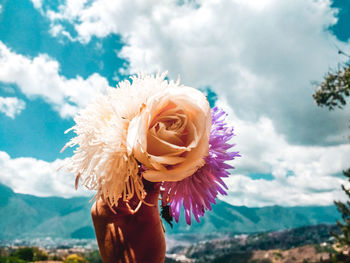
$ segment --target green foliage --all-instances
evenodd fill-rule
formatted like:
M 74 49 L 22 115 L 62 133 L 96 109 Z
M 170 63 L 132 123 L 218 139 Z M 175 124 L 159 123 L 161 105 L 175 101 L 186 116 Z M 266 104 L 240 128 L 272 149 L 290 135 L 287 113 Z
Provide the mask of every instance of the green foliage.
M 0 263 L 24 263 L 29 262 L 18 257 L 19 256 L 15 253 L 18 251 L 13 252 L 10 254 L 9 255 L 9 251 L 1 248 L 0 251 Z M 21 248 L 21 252 L 25 251 L 23 249 L 23 248 Z
M 48 260 L 48 255 L 45 251 L 38 249 L 40 248 L 35 247 L 33 248 L 34 254 L 33 260 L 36 261 L 43 261 Z
M 317 253 L 322 253 L 335 254 L 337 253 L 335 249 L 334 249 L 332 245 L 321 246 L 320 244 L 314 244 L 314 246 L 316 250 Z
M 100 251 L 96 250 L 91 252 L 86 255 L 85 254 L 85 259 L 90 263 L 103 263 L 99 252 Z
M 346 98 L 350 96 L 350 64 L 346 64 L 342 69 L 335 73 L 328 73 L 324 80 L 313 95 L 313 99 L 314 98 L 318 106 L 326 106 L 329 110 L 333 110 L 335 107 L 342 108 L 346 103 Z M 335 204 L 338 210 L 342 215 L 342 223 L 337 219 L 337 224 L 341 231 L 341 234 L 333 233 L 332 234 L 338 242 L 342 245 L 350 245 L 350 200 L 345 203 L 338 201 L 334 201 Z M 346 188 L 343 184 L 341 187 L 348 197 L 350 198 L 350 189 L 346 189 Z M 343 172 L 347 178 L 350 183 L 350 168 Z M 344 54 L 341 50 L 338 54 Z
M 268 259 L 263 259 L 261 260 L 249 260 L 248 263 L 273 263 Z
M 13 253 L 13 256 L 17 257 L 19 259 L 26 261 L 33 261 L 34 257 L 34 249 L 30 247 L 23 247 L 21 248 L 20 248 Z
M 350 259 L 349 255 L 346 255 L 342 253 L 335 253 L 337 254 L 333 254 L 332 257 L 331 262 L 334 263 L 350 263 Z
M 341 231 L 341 234 L 338 234 L 332 233 L 336 240 L 342 245 L 350 245 L 350 200 L 345 203 L 343 203 L 339 201 L 335 201 L 335 204 L 338 210 L 342 215 L 342 222 L 338 220 L 337 224 Z M 345 175 L 350 183 L 350 168 L 342 173 Z M 343 184 L 342 186 L 343 191 L 347 194 L 347 195 L 350 199 L 350 189 L 347 189 Z
M 73 255 L 69 255 L 63 262 L 64 263 L 88 263 L 84 258 L 76 254 L 71 254 Z
M 283 259 L 284 258 L 282 254 L 283 253 L 277 252 L 273 252 L 274 259 L 276 260 Z
M 9 258 L 8 256 L 4 262 L 7 263 L 25 263 L 29 261 L 26 261 L 15 256 L 10 256 Z
M 323 82 L 319 86 L 317 91 L 313 95 L 313 97 L 316 102 L 318 106 L 325 106 L 332 110 L 336 107 L 341 108 L 346 104 L 346 97 L 350 97 L 350 65 L 347 65 L 337 72 L 333 73 L 328 73 Z
M 10 253 L 11 249 L 10 251 L 8 250 L 0 249 L 0 263 L 23 263 L 30 262 L 43 261 L 48 260 L 48 256 L 46 252 L 41 250 L 37 247 L 22 247 L 20 248 L 15 250 Z
M 56 261 L 62 261 L 62 258 L 59 256 L 55 254 L 55 255 L 49 257 L 49 260 Z
M 200 258 L 205 261 L 203 262 L 222 263 L 245 263 L 249 262 L 250 263 L 255 262 L 251 260 L 252 256 L 253 255 L 251 251 L 236 251 L 220 257 L 218 257 L 211 261 L 207 260 L 206 262 L 204 258 Z M 260 263 L 262 261 L 258 262 Z M 271 262 L 269 261 L 268 261 L 269 263 Z

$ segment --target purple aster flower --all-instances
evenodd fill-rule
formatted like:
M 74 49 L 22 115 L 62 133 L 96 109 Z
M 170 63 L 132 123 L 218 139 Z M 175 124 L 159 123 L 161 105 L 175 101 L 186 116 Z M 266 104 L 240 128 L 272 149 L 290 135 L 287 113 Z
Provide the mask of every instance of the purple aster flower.
M 206 164 L 199 169 L 192 175 L 180 181 L 174 182 L 164 182 L 162 186 L 163 188 L 161 193 L 163 207 L 170 203 L 170 214 L 174 217 L 176 222 L 178 222 L 181 210 L 181 206 L 183 205 L 187 224 L 191 225 L 191 212 L 198 223 L 200 217 L 204 215 L 205 210 L 211 210 L 211 204 L 215 204 L 218 193 L 226 195 L 225 189 L 228 189 L 222 178 L 230 176 L 228 170 L 235 168 L 225 162 L 240 156 L 238 152 L 226 152 L 235 144 L 230 144 L 229 140 L 234 136 L 233 127 L 228 127 L 225 118 L 228 115 L 222 110 L 216 107 L 211 110 L 212 118 L 212 124 L 209 142 L 209 155 L 205 158 Z

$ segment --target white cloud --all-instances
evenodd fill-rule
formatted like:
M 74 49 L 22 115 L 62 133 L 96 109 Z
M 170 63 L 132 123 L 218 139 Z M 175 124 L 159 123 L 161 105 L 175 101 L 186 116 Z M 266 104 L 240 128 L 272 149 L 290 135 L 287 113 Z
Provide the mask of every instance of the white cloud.
M 104 37 L 110 34 L 120 34 L 125 44 L 118 54 L 129 62 L 127 68 L 121 69 L 124 74 L 146 71 L 169 70 L 171 79 L 181 75 L 182 83 L 196 87 L 210 86 L 222 101 L 218 103 L 227 110 L 238 134 L 235 139 L 242 157 L 233 163 L 238 169 L 227 181 L 230 186 L 230 194 L 227 200 L 234 204 L 242 204 L 251 206 L 276 204 L 285 205 L 329 204 L 335 199 L 344 197 L 340 187 L 344 180 L 338 173 L 348 166 L 349 146 L 344 135 L 348 133 L 347 124 L 350 108 L 331 112 L 316 107 L 312 99 L 313 88 L 311 82 L 320 80 L 329 69 L 335 67 L 342 58 L 337 55 L 336 45 L 345 51 L 349 50 L 348 43 L 340 42 L 328 29 L 337 22 L 336 10 L 331 8 L 331 0 L 270 0 L 258 1 L 252 0 L 214 1 L 206 0 L 178 5 L 176 1 L 110 1 L 106 0 L 84 1 L 67 0 L 57 12 L 48 10 L 46 14 L 52 22 L 52 31 L 55 35 L 68 34 L 62 21 L 72 23 L 78 33 L 76 38 L 68 37 L 73 41 L 89 42 L 92 36 Z M 253 180 L 245 175 L 249 173 L 271 173 L 276 180 Z
M 293 183 L 288 180 L 285 182 L 278 180 L 274 180 L 270 181 L 261 179 L 255 180 L 241 174 L 231 175 L 230 180 L 226 180 L 228 186 L 230 190 L 227 196 L 221 196 L 219 198 L 233 205 L 243 205 L 251 207 L 258 207 L 275 205 L 286 206 L 300 206 L 317 205 L 321 206 L 333 204 L 333 200 L 347 200 L 345 193 L 341 190 L 340 185 L 347 182 L 342 179 L 329 176 L 327 177 L 318 177 L 314 176 L 312 180 L 322 181 L 331 184 L 325 189 L 319 189 L 316 187 L 311 189 L 305 188 L 310 185 L 310 181 L 299 183 Z M 303 180 L 301 175 L 299 179 Z
M 0 5 L 0 15 L 2 11 L 2 5 Z
M 74 187 L 75 178 L 72 174 L 61 172 L 57 172 L 57 169 L 62 165 L 63 161 L 58 159 L 52 163 L 27 157 L 17 158 L 12 158 L 5 152 L 0 151 L 0 182 L 8 186 L 18 193 L 32 194 L 38 196 L 55 196 L 68 197 L 85 195 L 86 196 L 93 196 L 93 192 L 85 190 L 81 187 L 76 191 Z
M 230 177 L 225 180 L 229 187 L 229 195 L 221 198 L 234 205 L 261 206 L 278 204 L 283 206 L 306 205 L 329 205 L 335 200 L 340 199 L 344 200 L 345 195 L 339 186 L 346 183 L 345 177 L 341 176 L 341 172 L 349 166 L 348 157 L 350 153 L 350 144 L 344 144 L 336 146 L 306 146 L 289 144 L 283 136 L 277 133 L 272 121 L 266 117 L 261 117 L 257 122 L 241 121 L 225 101 L 220 100 L 218 105 L 228 113 L 228 123 L 235 127 L 236 136 L 233 141 L 243 157 L 235 159 L 232 163 L 237 168 Z M 272 174 L 274 180 L 254 179 L 247 176 L 250 173 Z
M 42 0 L 31 0 L 35 8 L 40 9 L 42 8 Z
M 239 117 L 246 120 L 258 120 L 261 115 L 269 116 L 279 133 L 284 133 L 291 142 L 304 144 L 345 143 L 343 134 L 348 128 L 345 121 L 350 111 L 350 106 L 342 111 L 330 112 L 316 108 L 312 98 L 313 88 L 311 82 L 320 80 L 330 68 L 335 67 L 342 58 L 338 56 L 336 45 L 347 51 L 346 44 L 338 41 L 327 28 L 336 23 L 336 10 L 331 8 L 329 0 L 306 1 L 302 0 L 290 0 L 286 1 L 270 0 L 256 2 L 252 0 L 218 1 L 199 1 L 198 4 L 192 2 L 179 6 L 176 1 L 119 1 L 97 0 L 92 2 L 67 0 L 65 4 L 61 5 L 58 12 L 50 10 L 46 13 L 52 22 L 53 30 L 57 36 L 60 31 L 67 34 L 60 22 L 65 20 L 73 24 L 78 34 L 76 39 L 86 44 L 93 36 L 104 37 L 111 33 L 120 34 L 125 43 L 119 55 L 129 61 L 128 68 L 120 71 L 125 74 L 146 71 L 169 70 L 171 78 L 176 78 L 180 73 L 183 83 L 197 87 L 209 85 L 222 97 L 227 97 Z
M 19 99 L 15 97 L 0 97 L 0 112 L 4 113 L 7 116 L 13 119 L 14 119 L 16 115 L 20 114 L 23 109 L 25 109 L 26 104 L 25 103 L 24 101 Z
M 33 58 L 29 58 L 13 52 L 0 41 L 0 66 L 2 70 L 0 72 L 0 82 L 16 84 L 23 93 L 29 98 L 41 97 L 49 103 L 53 105 L 54 109 L 58 111 L 62 117 L 73 116 L 80 108 L 85 106 L 95 96 L 97 92 L 102 91 L 108 86 L 107 80 L 96 73 L 92 74 L 86 80 L 79 76 L 73 79 L 68 79 L 59 74 L 59 63 L 51 58 L 45 53 Z

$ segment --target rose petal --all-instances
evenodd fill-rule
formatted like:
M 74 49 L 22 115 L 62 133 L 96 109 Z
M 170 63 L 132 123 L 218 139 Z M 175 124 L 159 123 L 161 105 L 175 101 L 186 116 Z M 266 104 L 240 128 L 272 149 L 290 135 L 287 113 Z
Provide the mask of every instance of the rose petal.
M 199 168 L 205 164 L 204 158 L 208 153 L 208 144 L 205 143 L 209 140 L 203 135 L 197 147 L 191 150 L 186 156 L 186 160 L 180 164 L 175 166 L 170 170 L 162 171 L 158 171 L 150 169 L 145 171 L 143 174 L 144 178 L 148 180 L 153 182 L 166 181 L 178 181 L 183 179 L 191 175 Z M 199 156 L 204 156 L 200 159 Z
M 132 146 L 132 152 L 137 160 L 143 164 L 148 168 L 143 175 L 146 179 L 154 182 L 163 181 L 178 181 L 193 174 L 197 169 L 205 164 L 204 157 L 208 155 L 209 147 L 209 137 L 211 125 L 211 117 L 209 104 L 205 96 L 197 90 L 189 87 L 183 87 L 179 88 L 169 88 L 149 98 L 141 112 L 130 122 L 128 132 L 128 149 Z
M 184 157 L 180 157 L 164 156 L 150 156 L 152 160 L 153 160 L 162 164 L 170 165 L 174 165 L 182 162 L 186 159 Z
M 171 144 L 174 144 L 178 146 L 185 146 L 184 142 L 183 141 L 179 136 L 180 135 L 181 136 L 182 134 L 172 130 L 167 130 L 164 123 L 159 123 L 158 125 L 153 127 L 149 132 L 149 137 L 150 135 L 157 138 L 158 138 Z
M 188 151 L 192 149 L 189 147 L 184 147 L 171 144 L 157 137 L 153 136 L 148 136 L 148 145 L 147 152 L 152 155 L 158 156 L 171 154 L 175 154 L 178 156 L 186 151 Z

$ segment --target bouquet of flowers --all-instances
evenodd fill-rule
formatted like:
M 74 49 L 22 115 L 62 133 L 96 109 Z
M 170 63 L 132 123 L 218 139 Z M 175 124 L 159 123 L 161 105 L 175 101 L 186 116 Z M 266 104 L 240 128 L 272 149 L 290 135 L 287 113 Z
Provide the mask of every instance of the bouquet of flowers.
M 146 193 L 143 186 L 142 178 L 152 182 L 162 182 L 161 191 L 162 206 L 169 206 L 170 213 L 178 223 L 182 205 L 185 212 L 186 223 L 191 224 L 191 212 L 199 223 L 199 217 L 204 215 L 206 209 L 211 210 L 211 204 L 215 204 L 218 193 L 225 194 L 227 187 L 221 178 L 229 176 L 228 169 L 234 168 L 225 162 L 239 156 L 239 152 L 227 152 L 233 145 L 228 142 L 234 136 L 232 127 L 228 127 L 225 121 L 226 114 L 218 108 L 211 109 L 205 95 L 196 89 L 181 85 L 177 82 L 166 80 L 166 73 L 154 75 L 140 75 L 131 77 L 132 82 L 126 81 L 120 82 L 116 88 L 107 88 L 107 95 L 100 95 L 74 118 L 76 125 L 71 128 L 77 135 L 66 144 L 65 148 L 77 146 L 72 157 L 66 160 L 65 168 L 76 175 L 76 188 L 80 179 L 88 189 L 97 190 L 96 198 L 102 197 L 110 206 L 117 206 L 120 200 L 127 203 L 135 194 L 140 201 L 138 208 L 143 204 Z

